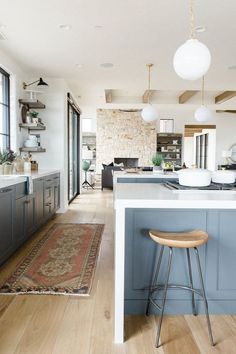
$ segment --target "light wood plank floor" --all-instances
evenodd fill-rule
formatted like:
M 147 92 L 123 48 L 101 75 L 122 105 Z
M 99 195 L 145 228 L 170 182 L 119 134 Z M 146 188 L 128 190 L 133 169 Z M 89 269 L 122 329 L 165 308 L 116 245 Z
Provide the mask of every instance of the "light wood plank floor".
M 150 354 L 154 353 L 171 354 L 219 353 L 228 354 L 236 353 L 236 316 L 211 316 L 213 332 L 217 344 L 214 348 L 210 347 L 208 339 L 205 318 L 201 316 L 196 317 L 190 316 L 169 316 L 164 318 L 162 336 L 163 346 L 158 349 L 154 348 L 156 325 L 154 316 L 127 316 L 125 321 L 126 341 L 123 345 L 113 345 L 113 320 L 114 316 L 113 301 L 114 268 L 113 261 L 113 227 L 112 192 L 105 191 L 88 191 L 77 198 L 70 207 L 66 214 L 57 216 L 30 240 L 27 245 L 13 256 L 11 260 L 0 269 L 0 280 L 5 279 L 32 246 L 54 222 L 97 223 L 104 223 L 105 227 L 94 285 L 91 296 L 87 298 L 63 296 L 24 295 L 18 296 L 0 296 L 0 354 L 22 353 L 27 354 L 114 354 Z

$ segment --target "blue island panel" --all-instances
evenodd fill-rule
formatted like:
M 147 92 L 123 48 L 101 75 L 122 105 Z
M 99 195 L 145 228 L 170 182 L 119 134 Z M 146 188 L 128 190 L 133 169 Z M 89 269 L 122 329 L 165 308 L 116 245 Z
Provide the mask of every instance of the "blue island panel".
M 201 229 L 207 231 L 209 235 L 209 242 L 199 248 L 206 291 L 209 303 L 209 309 L 211 313 L 236 313 L 236 274 L 235 270 L 236 248 L 236 211 L 229 210 L 161 209 L 126 209 L 125 261 L 125 313 L 130 314 L 141 314 L 145 313 L 145 307 L 148 293 L 147 289 L 151 281 L 152 272 L 159 250 L 158 245 L 148 236 L 148 229 L 158 229 L 164 231 L 171 231 L 176 232 L 185 231 L 189 231 L 193 229 Z M 180 314 L 191 313 L 191 293 L 180 290 L 169 290 L 166 311 L 167 313 Z M 174 251 L 170 283 L 189 284 L 186 251 L 182 249 L 174 249 Z M 195 259 L 195 253 L 191 250 L 191 256 L 194 279 L 194 287 L 199 288 L 199 282 Z M 163 281 L 165 274 L 167 262 L 167 250 L 165 251 L 159 280 Z M 203 312 L 202 299 L 197 297 L 198 311 Z M 162 292 L 158 292 L 157 298 L 162 299 Z M 156 309 L 152 308 L 153 313 L 156 313 Z

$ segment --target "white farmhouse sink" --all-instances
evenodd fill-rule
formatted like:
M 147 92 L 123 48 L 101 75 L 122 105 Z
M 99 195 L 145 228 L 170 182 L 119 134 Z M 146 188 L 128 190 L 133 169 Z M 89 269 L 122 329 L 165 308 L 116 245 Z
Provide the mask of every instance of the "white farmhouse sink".
M 0 175 L 0 180 L 6 180 L 18 178 L 23 176 L 19 175 L 16 175 L 12 174 L 14 175 Z

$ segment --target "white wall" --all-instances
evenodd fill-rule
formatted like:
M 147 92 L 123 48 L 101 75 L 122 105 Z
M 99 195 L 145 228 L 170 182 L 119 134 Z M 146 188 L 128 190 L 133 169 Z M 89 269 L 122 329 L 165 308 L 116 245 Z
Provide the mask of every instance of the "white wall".
M 21 120 L 19 102 L 18 104 L 18 99 L 24 97 L 23 89 L 22 86 L 22 82 L 27 80 L 27 74 L 23 72 L 23 71 L 20 67 L 15 60 L 1 50 L 0 51 L 0 65 L 4 70 L 10 74 L 10 101 L 11 105 L 10 114 L 11 122 L 10 126 L 11 132 L 11 148 L 15 151 L 17 147 L 21 145 L 23 139 L 22 134 L 19 133 L 18 122 Z
M 59 212 L 65 212 L 68 206 L 68 176 L 67 157 L 68 153 L 67 146 L 67 92 L 71 92 L 66 82 L 62 79 L 54 79 L 43 77 L 50 86 L 39 88 L 33 86 L 32 88 L 44 92 L 36 96 L 46 105 L 46 109 L 38 110 L 39 114 L 46 126 L 46 131 L 32 131 L 32 133 L 40 134 L 42 147 L 46 148 L 46 153 L 33 153 L 33 159 L 37 161 L 40 169 L 58 169 L 61 173 L 61 207 Z M 23 90 L 22 85 L 23 81 L 28 83 L 38 79 L 33 77 L 29 74 L 24 73 L 20 67 L 11 57 L 0 51 L 0 66 L 11 75 L 11 86 L 10 90 L 11 98 L 11 148 L 15 151 L 19 152 L 19 147 L 23 146 L 24 141 L 28 135 L 28 131 L 24 129 L 19 130 L 19 124 L 21 121 L 21 111 L 18 102 L 19 98 L 26 98 L 30 96 Z
M 195 158 L 194 155 L 194 138 L 192 137 L 185 137 L 184 140 L 183 151 L 183 155 L 184 157 L 183 162 L 185 163 L 187 167 L 191 167 L 194 162 L 193 162 Z

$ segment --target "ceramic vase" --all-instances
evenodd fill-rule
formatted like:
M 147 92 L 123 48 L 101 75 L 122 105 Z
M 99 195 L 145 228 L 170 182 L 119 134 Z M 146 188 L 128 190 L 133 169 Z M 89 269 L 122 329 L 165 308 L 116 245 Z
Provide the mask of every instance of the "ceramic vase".
M 153 166 L 153 173 L 161 173 L 162 171 L 162 166 Z

